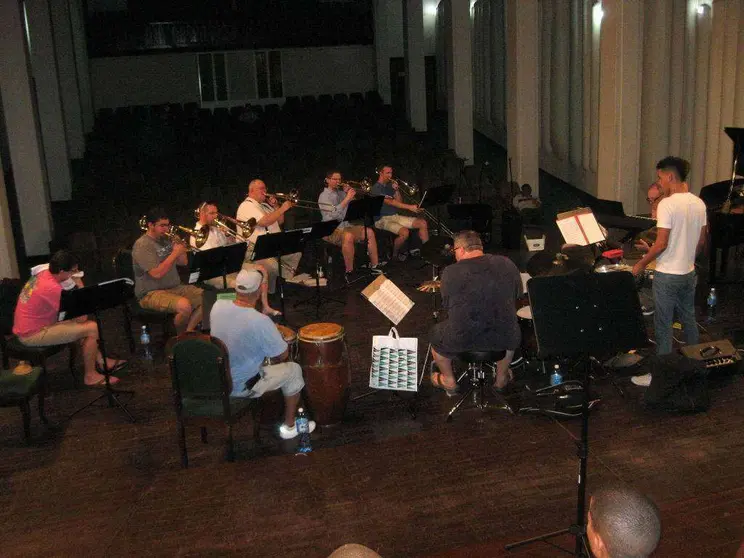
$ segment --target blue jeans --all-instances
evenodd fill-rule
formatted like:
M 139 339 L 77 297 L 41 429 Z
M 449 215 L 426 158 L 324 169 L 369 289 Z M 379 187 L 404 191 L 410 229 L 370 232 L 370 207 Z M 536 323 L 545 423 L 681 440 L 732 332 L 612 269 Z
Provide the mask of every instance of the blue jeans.
M 672 352 L 674 314 L 676 309 L 678 318 L 684 329 L 687 344 L 697 344 L 699 340 L 699 335 L 696 321 L 694 304 L 697 276 L 695 271 L 682 275 L 667 274 L 656 271 L 652 287 L 655 305 L 654 324 L 657 354 L 661 355 L 668 354 Z

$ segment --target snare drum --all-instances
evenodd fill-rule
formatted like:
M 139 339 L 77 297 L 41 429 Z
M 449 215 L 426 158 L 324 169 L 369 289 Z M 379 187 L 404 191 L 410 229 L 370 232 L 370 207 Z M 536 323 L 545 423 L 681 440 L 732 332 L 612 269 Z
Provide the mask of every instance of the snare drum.
M 295 331 L 288 327 L 279 324 L 275 324 L 284 341 L 288 344 L 288 354 L 287 361 L 296 361 L 297 359 L 298 348 L 297 341 L 297 335 Z M 282 361 L 276 357 L 265 357 L 263 365 L 266 366 L 277 364 Z
M 351 380 L 349 362 L 345 339 L 344 327 L 333 323 L 315 323 L 301 328 L 298 335 L 299 343 L 299 358 L 305 380 L 308 404 L 313 412 L 315 420 L 322 425 L 332 425 L 341 421 L 349 398 Z
M 619 272 L 623 271 L 632 272 L 632 267 L 628 265 L 624 264 L 608 264 L 602 265 L 596 267 L 594 271 L 597 273 L 602 273 Z

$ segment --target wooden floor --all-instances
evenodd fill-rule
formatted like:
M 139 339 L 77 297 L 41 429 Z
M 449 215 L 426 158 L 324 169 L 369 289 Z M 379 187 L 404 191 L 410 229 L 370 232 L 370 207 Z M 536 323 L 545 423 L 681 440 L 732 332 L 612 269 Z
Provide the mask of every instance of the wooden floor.
M 313 435 L 314 452 L 295 457 L 292 442 L 282 442 L 265 426 L 262 444 L 253 443 L 249 418 L 237 430 L 237 463 L 225 463 L 223 446 L 216 430 L 207 446 L 201 444 L 197 431 L 187 432 L 192 467 L 180 469 L 167 370 L 159 353 L 156 368 L 148 371 L 136 359 L 123 383 L 137 392 L 128 405 L 138 422 L 130 424 L 116 408 L 92 408 L 67 421 L 65 417 L 99 392 L 74 388 L 63 356 L 53 362 L 49 415 L 59 426 L 47 431 L 34 419 L 34 442 L 24 445 L 18 410 L 0 409 L 0 518 L 3 522 L 1 556 L 184 556 L 323 557 L 345 542 L 363 543 L 387 557 L 557 556 L 561 552 L 541 542 L 508 554 L 503 544 L 570 526 L 575 516 L 577 461 L 575 444 L 580 422 L 533 415 L 460 413 L 452 424 L 444 424 L 444 414 L 454 401 L 425 382 L 418 396 L 378 393 L 350 404 L 343 425 Z M 744 382 L 739 374 L 715 377 L 711 387 L 712 405 L 708 412 L 688 416 L 646 412 L 638 402 L 642 390 L 631 385 L 626 376 L 617 378 L 625 397 L 605 378 L 594 384 L 602 402 L 591 414 L 588 490 L 610 481 L 622 480 L 649 494 L 662 509 L 663 537 L 656 556 L 732 557 L 744 535 L 744 436 Z M 386 320 L 355 289 L 336 294 L 346 303 L 323 306 L 322 320 L 344 324 L 353 368 L 353 396 L 366 392 L 372 335 L 387 332 Z M 415 300 L 415 307 L 399 326 L 402 335 L 419 337 L 422 358 L 431 321 L 431 299 L 412 287 L 429 277 L 430 270 L 411 263 L 391 269 L 389 276 Z M 705 325 L 709 338 L 729 337 L 742 345 L 741 324 L 744 302 L 741 286 L 719 287 L 720 317 Z M 297 287 L 288 293 L 288 318 L 293 328 L 316 321 L 311 308 L 291 309 L 292 303 L 310 293 Z M 108 312 L 105 322 L 106 336 L 119 354 L 127 353 L 118 312 Z M 547 378 L 525 372 L 519 379 L 539 388 Z M 415 403 L 416 419 L 408 412 Z

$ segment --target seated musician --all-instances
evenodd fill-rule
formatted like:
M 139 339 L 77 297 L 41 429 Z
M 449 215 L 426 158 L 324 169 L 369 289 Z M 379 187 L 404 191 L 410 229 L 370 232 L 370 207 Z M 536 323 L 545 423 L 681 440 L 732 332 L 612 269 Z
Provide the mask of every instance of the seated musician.
M 399 214 L 395 209 L 407 210 L 414 213 L 419 213 L 423 210 L 416 205 L 404 203 L 397 182 L 392 180 L 393 170 L 390 165 L 383 165 L 379 170 L 378 179 L 371 189 L 371 196 L 386 196 L 381 211 L 375 223 L 376 228 L 388 231 L 396 235 L 393 246 L 393 252 L 392 256 L 394 260 L 405 261 L 408 255 L 400 250 L 408 238 L 412 229 L 417 229 L 421 242 L 426 243 L 429 239 L 428 225 L 426 220 L 421 218 Z
M 252 246 L 254 246 L 259 236 L 268 233 L 279 233 L 285 217 L 285 213 L 295 206 L 289 201 L 285 201 L 279 206 L 274 196 L 267 196 L 267 186 L 261 179 L 254 179 L 249 184 L 247 197 L 238 208 L 236 218 L 241 221 L 247 221 L 252 218 L 256 220 L 256 227 L 249 240 L 249 253 L 246 258 L 253 258 Z M 299 252 L 281 256 L 282 276 L 285 280 L 292 280 L 297 270 L 302 254 Z M 276 280 L 279 274 L 279 261 L 273 257 L 253 262 L 262 265 L 268 272 L 268 292 L 274 294 L 276 285 Z
M 458 390 L 451 362 L 461 353 L 472 350 L 493 351 L 506 350 L 506 356 L 497 363 L 494 387 L 501 390 L 511 379 L 512 375 L 509 365 L 520 342 L 520 331 L 515 310 L 516 299 L 523 293 L 521 278 L 517 267 L 507 257 L 484 253 L 481 239 L 475 231 L 461 231 L 454 236 L 454 252 L 457 263 L 444 269 L 441 284 L 442 307 L 447 311 L 447 319 L 433 327 L 431 334 L 432 355 L 438 371 L 431 374 L 432 385 L 445 390 L 451 396 Z
M 345 265 L 346 279 L 349 280 L 353 272 L 355 249 L 355 242 L 363 243 L 365 239 L 364 225 L 351 225 L 348 221 L 344 221 L 349 203 L 354 199 L 356 192 L 346 184 L 341 189 L 341 173 L 333 170 L 327 173 L 325 179 L 326 187 L 321 193 L 318 200 L 323 221 L 337 220 L 341 222 L 331 235 L 324 238 L 327 242 L 341 247 Z M 371 270 L 376 273 L 381 273 L 380 267 L 386 262 L 379 262 L 377 244 L 375 234 L 372 228 L 367 227 L 366 231 Z
M 237 241 L 235 235 L 226 234 L 222 227 L 215 223 L 219 214 L 216 202 L 212 201 L 206 201 L 199 206 L 199 218 L 195 226 L 196 230 L 208 230 L 207 241 L 200 247 L 201 251 L 228 245 Z M 272 308 L 268 300 L 268 283 L 266 279 L 261 287 L 261 301 L 263 313 L 272 316 L 280 316 L 281 312 Z M 262 265 L 245 260 L 242 269 L 256 269 L 262 273 L 264 277 L 268 277 L 268 272 Z M 219 289 L 225 286 L 221 277 L 216 277 L 203 282 Z M 227 288 L 233 289 L 235 285 L 235 279 L 237 272 L 226 275 Z M 190 242 L 192 246 L 196 248 L 196 241 L 192 235 Z
M 89 320 L 85 316 L 58 322 L 58 316 L 62 290 L 66 288 L 83 287 L 82 281 L 78 276 L 78 264 L 75 256 L 64 250 L 55 253 L 50 260 L 48 268 L 41 271 L 31 277 L 24 286 L 17 303 L 14 315 L 13 332 L 22 344 L 29 347 L 42 347 L 67 344 L 77 341 L 81 342 L 84 368 L 84 383 L 88 386 L 105 386 L 105 377 L 99 372 L 103 367 L 103 360 L 98 348 L 98 329 L 95 321 Z M 120 370 L 127 362 L 114 359 L 106 359 L 109 372 Z M 120 382 L 116 376 L 110 376 L 109 383 L 114 384 Z
M 233 388 L 230 396 L 257 398 L 269 391 L 281 389 L 285 400 L 285 420 L 279 429 L 280 438 L 292 439 L 298 435 L 295 423 L 296 411 L 304 383 L 301 367 L 295 362 L 287 362 L 288 346 L 274 323 L 266 316 L 256 311 L 255 307 L 264 278 L 258 270 L 241 270 L 236 277 L 236 300 L 217 300 L 210 312 L 211 334 L 223 341 L 228 349 Z M 281 362 L 269 365 L 263 365 L 267 357 Z M 309 420 L 310 432 L 314 430 L 315 422 Z
M 533 197 L 531 184 L 524 183 L 521 188 L 520 193 L 514 196 L 512 203 L 513 207 L 518 210 L 521 216 L 524 224 L 538 224 L 541 219 L 541 202 L 539 198 Z
M 657 219 L 657 215 L 658 205 L 665 196 L 658 184 L 655 182 L 648 186 L 646 200 L 649 205 L 650 210 L 650 214 L 653 219 Z M 655 240 L 657 235 L 657 227 L 653 227 L 639 234 L 634 245 L 635 248 L 643 252 L 647 252 Z
M 182 242 L 172 242 L 168 235 L 171 224 L 166 214 L 161 208 L 151 208 L 146 215 L 147 230 L 134 244 L 132 253 L 135 282 L 135 294 L 141 307 L 160 312 L 175 313 L 174 322 L 177 333 L 195 330 L 202 318 L 202 290 L 192 285 L 182 284 L 177 269 L 176 265 L 187 265 L 187 246 Z

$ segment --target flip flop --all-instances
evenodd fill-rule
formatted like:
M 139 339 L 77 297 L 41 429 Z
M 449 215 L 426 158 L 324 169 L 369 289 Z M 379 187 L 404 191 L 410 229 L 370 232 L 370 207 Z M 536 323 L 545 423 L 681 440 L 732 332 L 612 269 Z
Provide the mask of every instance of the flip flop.
M 272 317 L 277 317 L 282 315 L 282 312 L 277 310 L 273 310 L 272 308 L 272 310 L 268 312 L 264 312 L 264 314 L 269 316 Z
M 458 389 L 457 385 L 451 389 L 446 387 L 442 381 L 442 376 L 441 372 L 430 372 L 430 380 L 433 386 L 444 391 L 448 397 L 455 397 L 458 393 Z
M 90 384 L 83 384 L 89 388 L 105 388 L 106 384 L 106 380 L 105 377 L 94 383 Z M 109 385 L 115 385 L 119 383 L 120 379 L 114 376 L 110 376 L 109 381 Z
M 514 379 L 514 373 L 510 368 L 507 372 L 507 379 L 506 383 L 502 386 L 498 388 L 496 380 L 492 385 L 493 392 L 499 393 L 503 393 L 504 391 Z

